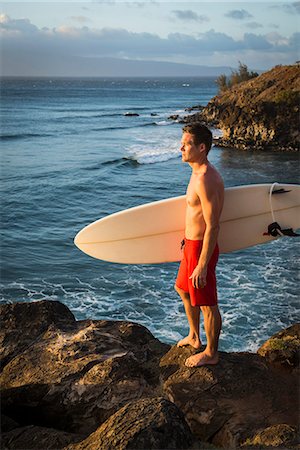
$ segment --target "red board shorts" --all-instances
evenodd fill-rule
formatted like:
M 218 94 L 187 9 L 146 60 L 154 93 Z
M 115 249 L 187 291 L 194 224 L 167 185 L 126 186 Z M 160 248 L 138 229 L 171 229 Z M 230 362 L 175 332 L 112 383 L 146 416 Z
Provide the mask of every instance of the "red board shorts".
M 218 304 L 217 293 L 216 275 L 215 271 L 219 255 L 219 248 L 217 243 L 208 265 L 206 284 L 203 288 L 194 288 L 192 284 L 192 279 L 188 278 L 192 275 L 193 271 L 197 265 L 202 248 L 203 242 L 202 240 L 191 240 L 185 239 L 184 242 L 183 256 L 180 264 L 176 281 L 176 286 L 184 291 L 184 292 L 189 293 L 192 306 L 212 306 Z

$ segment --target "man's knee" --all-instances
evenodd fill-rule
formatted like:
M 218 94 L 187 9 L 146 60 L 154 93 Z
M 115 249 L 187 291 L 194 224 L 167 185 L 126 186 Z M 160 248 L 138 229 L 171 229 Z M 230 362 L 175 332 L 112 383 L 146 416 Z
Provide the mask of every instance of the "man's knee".
M 183 299 L 189 299 L 190 297 L 188 292 L 186 292 L 180 288 L 175 284 L 174 287 L 175 291 L 178 293 L 182 300 Z
M 175 282 L 174 286 L 174 290 L 180 295 L 181 292 L 183 292 L 182 289 L 179 288 L 176 284 Z
M 208 314 L 206 315 L 213 314 L 218 314 L 219 312 L 218 306 L 217 304 L 215 305 L 205 305 L 201 306 L 201 310 L 203 314 Z

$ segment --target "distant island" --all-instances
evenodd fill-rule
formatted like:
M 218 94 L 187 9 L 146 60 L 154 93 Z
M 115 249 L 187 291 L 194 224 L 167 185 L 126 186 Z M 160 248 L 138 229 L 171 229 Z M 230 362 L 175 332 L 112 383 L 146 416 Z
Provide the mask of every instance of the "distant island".
M 202 121 L 208 125 L 221 129 L 224 136 L 218 140 L 218 145 L 225 147 L 231 147 L 248 150 L 279 150 L 298 151 L 300 134 L 299 127 L 300 83 L 300 66 L 296 64 L 287 66 L 278 66 L 256 77 L 232 86 L 216 95 L 209 103 L 198 112 L 183 118 L 182 122 Z

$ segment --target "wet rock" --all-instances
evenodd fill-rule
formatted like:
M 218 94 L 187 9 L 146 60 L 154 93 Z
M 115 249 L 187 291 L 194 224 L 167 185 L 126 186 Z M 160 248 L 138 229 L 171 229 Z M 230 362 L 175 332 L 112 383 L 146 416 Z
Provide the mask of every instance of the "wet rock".
M 204 106 L 200 105 L 194 105 L 194 106 L 186 108 L 185 111 L 191 112 L 192 111 L 202 111 L 204 108 Z
M 262 429 L 275 424 L 286 423 L 290 426 L 296 427 L 298 423 L 298 406 L 295 400 L 297 394 L 297 377 L 291 374 L 286 375 L 272 369 L 260 355 L 245 353 L 233 354 L 221 353 L 219 365 L 213 366 L 208 366 L 197 368 L 188 368 L 183 364 L 187 357 L 194 352 L 190 349 L 180 349 L 173 347 L 160 361 L 164 394 L 182 410 L 193 433 L 199 439 L 228 449 L 237 447 L 245 442 L 247 438 Z
M 289 369 L 299 369 L 300 363 L 300 322 L 284 330 L 279 332 L 273 336 L 262 345 L 258 350 L 258 354 L 264 357 L 269 363 Z
M 131 112 L 128 112 L 124 113 L 124 116 L 131 117 L 139 116 L 139 114 L 137 113 Z
M 193 437 L 181 411 L 172 403 L 165 399 L 159 398 L 143 399 L 129 403 L 122 408 L 108 419 L 97 431 L 92 434 L 85 440 L 78 444 L 68 446 L 65 450 L 104 450 L 146 449 L 186 449 L 193 443 Z
M 174 121 L 178 120 L 179 116 L 178 114 L 173 114 L 175 115 L 171 115 L 167 118 L 170 120 L 174 120 Z

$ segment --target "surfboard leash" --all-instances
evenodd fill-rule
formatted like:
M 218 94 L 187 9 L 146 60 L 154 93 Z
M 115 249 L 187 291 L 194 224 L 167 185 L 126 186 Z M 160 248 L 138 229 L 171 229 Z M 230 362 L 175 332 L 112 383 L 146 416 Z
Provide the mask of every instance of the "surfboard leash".
M 291 192 L 290 190 L 286 190 L 283 188 L 278 189 L 274 190 L 275 186 L 276 186 L 280 185 L 276 182 L 272 184 L 269 195 L 270 208 L 273 221 L 268 227 L 268 231 L 262 234 L 265 235 L 271 236 L 275 237 L 280 236 L 299 237 L 300 235 L 294 232 L 295 231 L 291 228 L 287 229 L 282 229 L 278 222 L 276 221 L 272 203 L 272 195 L 278 194 L 282 194 L 286 193 Z

